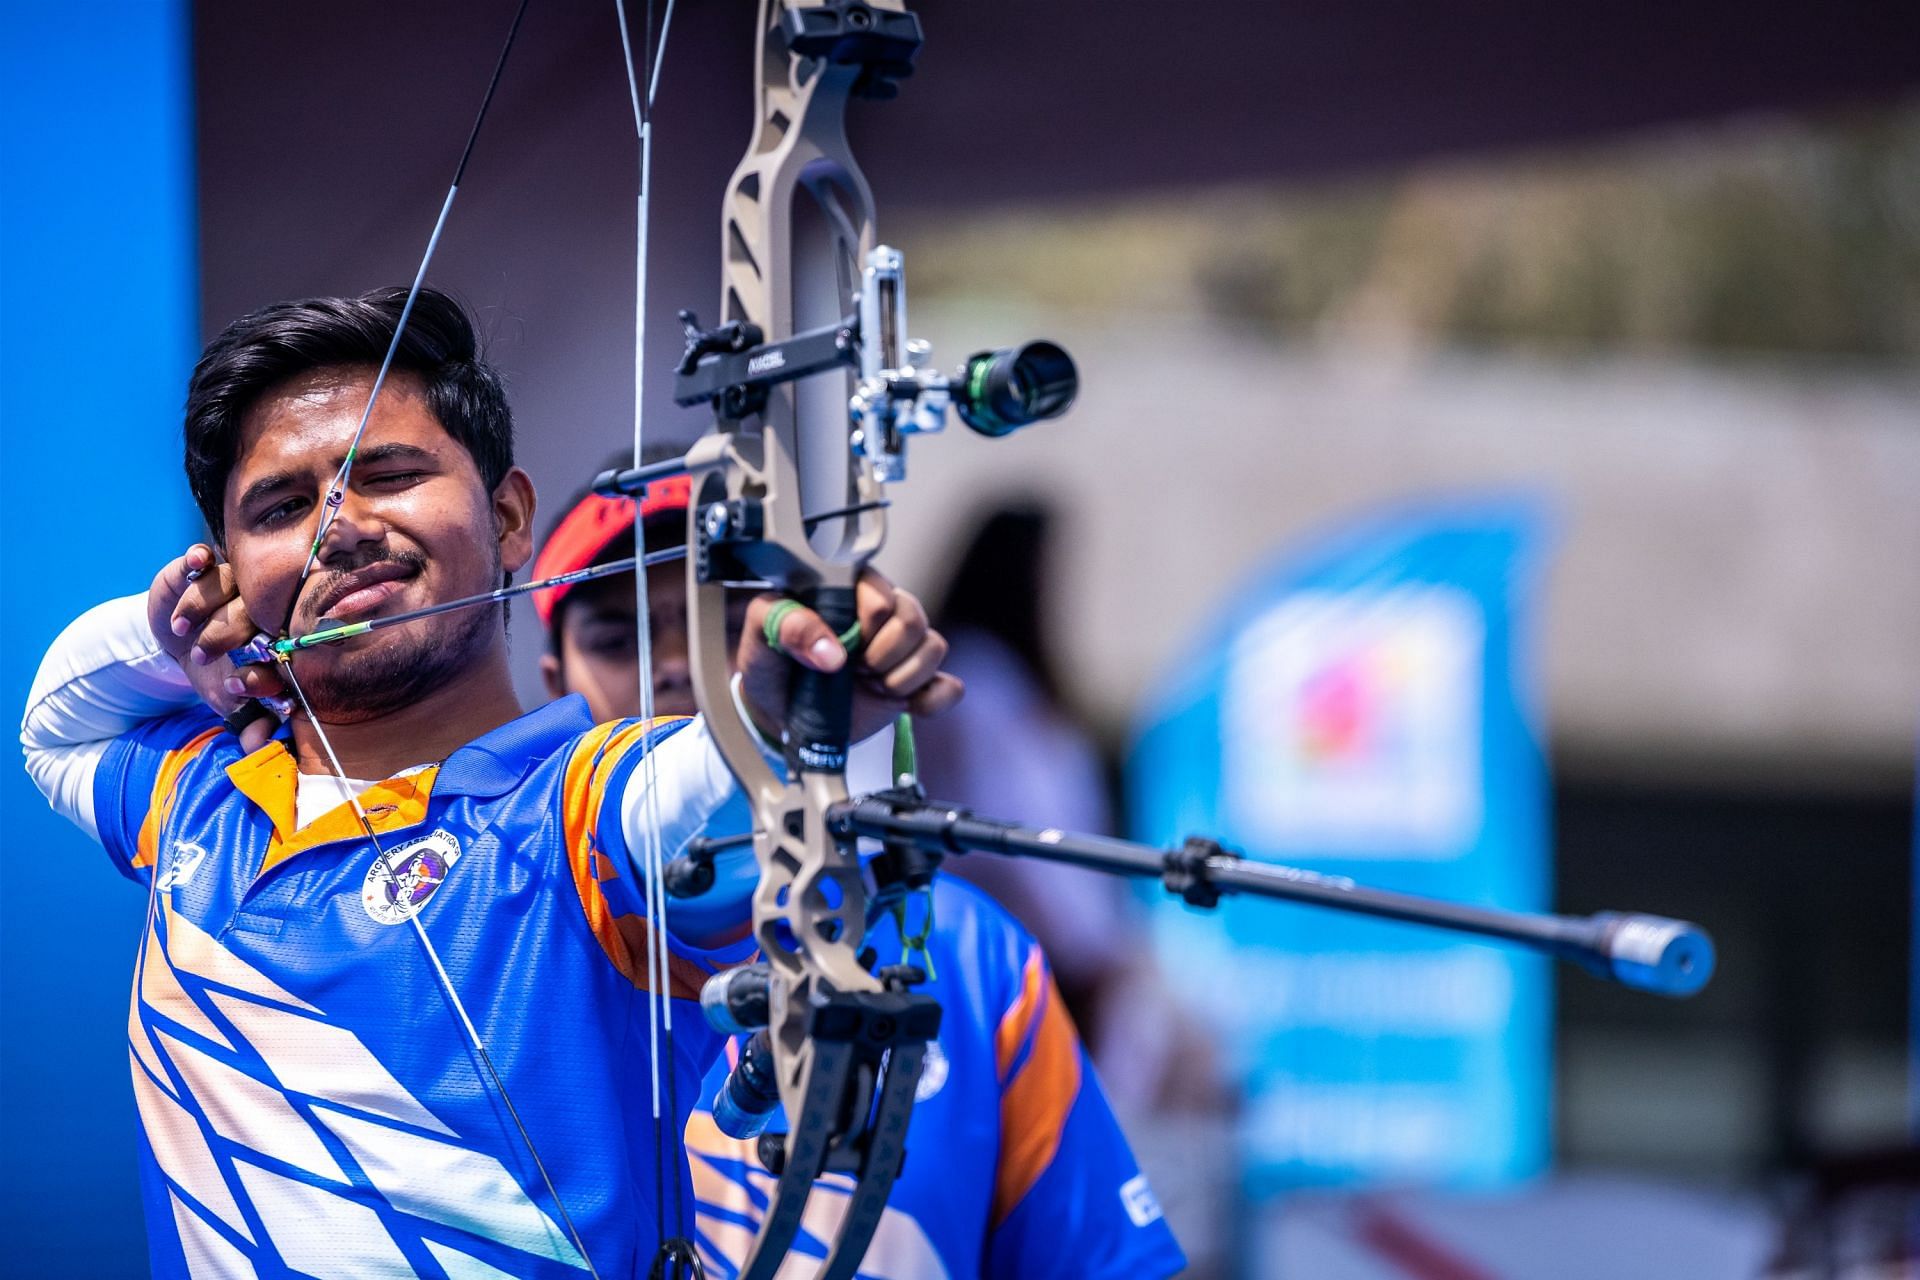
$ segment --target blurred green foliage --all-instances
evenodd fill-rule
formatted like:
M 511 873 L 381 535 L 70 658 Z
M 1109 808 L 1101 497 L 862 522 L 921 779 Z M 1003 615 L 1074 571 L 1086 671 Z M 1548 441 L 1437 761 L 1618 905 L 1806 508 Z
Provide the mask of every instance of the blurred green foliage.
M 1130 313 L 1175 310 L 1276 340 L 1772 356 L 1799 354 L 1902 362 L 1920 355 L 1920 104 L 1815 117 L 1750 118 L 1562 149 L 1458 160 L 1337 183 L 1154 193 L 1094 206 L 1003 209 L 951 218 L 924 211 L 910 221 L 916 296 L 926 300 L 1012 299 L 1057 309 Z

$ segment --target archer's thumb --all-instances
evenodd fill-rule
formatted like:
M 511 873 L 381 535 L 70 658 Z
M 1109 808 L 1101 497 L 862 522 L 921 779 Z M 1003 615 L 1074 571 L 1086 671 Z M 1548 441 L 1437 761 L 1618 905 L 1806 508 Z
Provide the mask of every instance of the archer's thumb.
M 780 648 L 802 665 L 818 672 L 829 673 L 839 670 L 847 660 L 846 650 L 823 619 L 815 612 L 804 607 L 792 609 L 779 621 L 778 638 Z

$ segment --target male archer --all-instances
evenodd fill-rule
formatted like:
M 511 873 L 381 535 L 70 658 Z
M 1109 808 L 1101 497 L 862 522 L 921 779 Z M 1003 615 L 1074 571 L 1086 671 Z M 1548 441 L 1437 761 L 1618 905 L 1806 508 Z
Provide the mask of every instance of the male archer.
M 860 1270 L 875 1280 L 930 1280 L 976 1276 L 1023 1280 L 1141 1280 L 1178 1273 L 1186 1263 L 1111 1112 L 1038 944 L 1004 909 L 975 887 L 943 875 L 933 885 L 924 991 L 942 1005 L 941 1031 L 928 1052 L 909 1131 L 907 1159 Z M 635 583 L 622 574 L 535 593 L 535 604 L 549 637 L 541 668 L 550 694 L 583 694 L 596 720 L 638 713 Z M 685 1133 L 699 1211 L 697 1236 L 712 1276 L 735 1275 L 752 1242 L 772 1180 L 753 1142 L 728 1137 L 716 1126 L 711 1105 L 730 1068 L 723 1060 L 708 1073 Z M 556 522 L 534 565 L 539 580 L 634 555 L 635 500 L 585 494 Z M 664 715 L 692 715 L 685 566 L 668 562 L 647 570 L 654 711 Z M 669 908 L 669 918 L 723 920 L 739 915 L 757 875 L 750 849 L 720 854 L 714 889 Z M 638 508 L 648 552 L 684 545 L 690 484 L 679 477 L 650 485 Z M 808 1203 L 808 1230 L 794 1250 L 822 1260 L 847 1203 L 850 1179 L 831 1175 L 816 1183 Z M 890 786 L 888 734 L 855 745 L 848 766 L 849 788 L 856 794 Z M 903 946 L 891 922 L 882 922 L 872 937 L 889 963 Z M 729 600 L 730 629 L 747 629 L 748 595 L 736 592 Z M 809 1276 L 791 1260 L 781 1275 Z
M 499 377 L 478 354 L 472 323 L 448 297 L 425 289 L 402 326 L 403 290 L 272 305 L 234 322 L 206 348 L 189 384 L 185 422 L 187 477 L 213 538 L 160 569 L 148 593 L 98 605 L 66 630 L 44 659 L 22 723 L 27 767 L 54 806 L 99 840 L 123 872 L 150 889 L 127 1026 L 129 1059 L 141 1126 L 142 1186 L 154 1274 L 171 1276 L 623 1276 L 646 1273 L 661 1239 L 691 1231 L 690 1193 L 675 1136 L 720 1043 L 686 1002 L 655 1052 L 655 998 L 692 998 L 713 968 L 745 958 L 738 928 L 678 931 L 656 967 L 637 857 L 648 841 L 716 831 L 735 788 L 701 720 L 595 724 L 577 699 L 522 713 L 509 678 L 502 608 L 459 610 L 294 654 L 288 667 L 234 666 L 225 655 L 254 636 L 378 618 L 495 589 L 531 557 L 535 497 L 529 477 L 513 464 L 511 415 Z M 756 615 L 739 652 L 741 705 L 764 734 L 780 721 L 791 660 L 828 670 L 859 662 L 856 732 L 870 732 L 903 708 L 936 713 L 960 696 L 918 602 L 871 573 L 857 587 L 865 648 L 852 660 L 817 615 L 788 612 L 770 649 Z M 259 720 L 228 733 L 220 717 L 246 699 L 290 693 L 299 707 L 282 729 Z M 403 330 L 337 504 L 329 501 L 396 328 Z M 642 1063 L 665 1074 L 658 1122 Z M 305 577 L 323 507 L 333 512 Z

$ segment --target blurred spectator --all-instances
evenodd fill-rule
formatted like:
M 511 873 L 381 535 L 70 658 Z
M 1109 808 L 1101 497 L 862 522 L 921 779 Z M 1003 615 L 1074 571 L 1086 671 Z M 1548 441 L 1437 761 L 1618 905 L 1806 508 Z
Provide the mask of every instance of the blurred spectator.
M 967 695 L 955 711 L 916 728 L 921 775 L 930 795 L 992 817 L 1100 834 L 1112 833 L 1114 806 L 1100 753 L 1065 704 L 1046 634 L 1052 518 L 1038 503 L 1013 502 L 993 512 L 979 525 L 934 609 L 934 622 L 952 644 L 946 668 L 967 681 Z M 1049 954 L 1061 989 L 1118 1110 L 1127 1115 L 1159 1110 L 1217 1109 L 1222 1094 L 1212 1056 L 1171 997 L 1146 944 L 1146 924 L 1130 886 L 1119 877 L 1055 863 L 977 855 L 947 860 L 946 869 L 986 889 L 1031 930 Z

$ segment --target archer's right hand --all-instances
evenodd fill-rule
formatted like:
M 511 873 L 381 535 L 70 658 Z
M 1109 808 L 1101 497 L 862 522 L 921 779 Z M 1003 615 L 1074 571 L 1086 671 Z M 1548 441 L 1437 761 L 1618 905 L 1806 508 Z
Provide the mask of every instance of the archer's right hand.
M 204 702 L 224 719 L 252 698 L 284 697 L 288 692 L 277 670 L 266 664 L 235 665 L 227 655 L 264 630 L 250 617 L 237 591 L 231 567 L 219 561 L 214 548 L 198 542 L 159 571 L 147 594 L 148 625 L 161 649 L 174 659 Z M 263 717 L 248 723 L 239 735 L 244 750 L 251 751 L 265 745 L 276 727 L 275 719 Z

